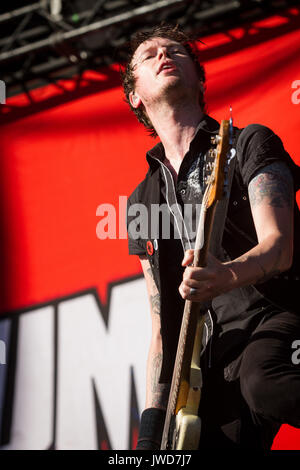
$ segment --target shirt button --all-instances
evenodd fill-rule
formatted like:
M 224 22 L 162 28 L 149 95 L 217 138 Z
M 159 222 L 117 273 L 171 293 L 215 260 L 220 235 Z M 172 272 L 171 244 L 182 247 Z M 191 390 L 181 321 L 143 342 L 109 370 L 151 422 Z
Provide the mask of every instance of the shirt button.
M 236 206 L 238 204 L 237 201 L 233 201 L 233 205 Z
M 244 195 L 243 198 L 243 200 L 247 200 L 247 196 Z

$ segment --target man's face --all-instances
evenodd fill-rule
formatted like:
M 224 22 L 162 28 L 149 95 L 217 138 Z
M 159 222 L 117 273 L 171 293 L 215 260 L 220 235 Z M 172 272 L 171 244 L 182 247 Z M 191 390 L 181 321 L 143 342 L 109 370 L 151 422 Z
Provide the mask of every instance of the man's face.
M 164 96 L 178 96 L 179 90 L 192 92 L 197 95 L 200 85 L 195 66 L 184 46 L 170 39 L 157 37 L 143 42 L 136 50 L 132 60 L 132 64 L 136 81 L 135 88 L 135 92 L 131 93 L 130 100 L 133 107 L 137 107 L 142 103 L 146 106 L 152 102 L 161 100 Z M 174 89 L 176 93 L 173 93 Z

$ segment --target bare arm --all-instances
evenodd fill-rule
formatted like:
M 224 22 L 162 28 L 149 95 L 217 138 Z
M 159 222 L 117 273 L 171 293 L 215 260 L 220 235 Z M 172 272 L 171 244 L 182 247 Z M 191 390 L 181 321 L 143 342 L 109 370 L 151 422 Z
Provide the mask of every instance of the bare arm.
M 180 293 L 184 299 L 192 299 L 196 301 L 204 301 L 209 300 L 220 294 L 241 286 L 262 282 L 281 272 L 286 270 L 291 266 L 293 254 L 293 209 L 294 199 L 292 175 L 284 163 L 274 163 L 259 171 L 250 182 L 248 188 L 250 204 L 258 240 L 258 244 L 246 253 L 232 261 L 225 263 L 221 263 L 213 257 L 209 258 L 208 266 L 204 268 L 186 268 L 183 281 L 180 287 Z M 191 262 L 192 254 L 190 249 L 186 254 L 183 265 L 187 266 Z M 190 297 L 190 287 L 197 288 L 197 294 Z
M 293 206 L 294 202 L 293 183 L 292 176 L 289 170 L 284 164 L 278 163 L 274 163 L 260 171 L 250 182 L 248 189 L 250 204 L 258 240 L 258 245 L 231 263 L 235 278 L 239 278 L 239 282 L 245 283 L 251 275 L 251 282 L 264 282 L 273 276 L 288 269 L 291 265 L 293 256 Z M 250 269 L 250 272 L 246 273 L 246 269 Z
M 150 347 L 148 356 L 147 367 L 146 408 L 155 408 L 166 409 L 167 405 L 170 386 L 167 384 L 160 384 L 159 379 L 162 363 L 162 342 L 161 333 L 160 310 L 160 295 L 157 289 L 152 273 L 150 264 L 146 256 L 140 258 L 140 259 L 146 282 L 150 305 L 152 324 L 152 334 Z

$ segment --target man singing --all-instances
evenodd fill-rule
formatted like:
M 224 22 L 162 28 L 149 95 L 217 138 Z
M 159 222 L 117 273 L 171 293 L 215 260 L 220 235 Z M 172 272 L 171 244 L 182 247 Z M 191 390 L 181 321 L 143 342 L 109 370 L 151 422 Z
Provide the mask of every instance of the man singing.
M 291 361 L 293 341 L 300 339 L 300 308 L 296 300 L 300 285 L 299 247 L 295 242 L 300 239 L 300 214 L 294 197 L 300 181 L 299 169 L 286 152 L 280 139 L 270 128 L 252 123 L 242 129 L 235 129 L 234 144 L 237 156 L 222 242 L 223 257 L 219 259 L 210 254 L 206 268 L 190 267 L 193 260 L 194 235 L 191 230 L 197 218 L 197 210 L 205 190 L 205 157 L 211 146 L 211 137 L 219 132 L 219 123 L 205 113 L 204 91 L 205 77 L 204 69 L 198 60 L 195 45 L 184 32 L 165 24 L 146 33 L 137 33 L 132 40 L 129 61 L 122 75 L 126 99 L 139 120 L 160 142 L 146 154 L 149 168 L 145 178 L 130 196 L 128 204 L 129 254 L 139 256 L 146 281 L 151 308 L 152 336 L 147 365 L 147 383 L 146 404 L 142 415 L 137 449 L 159 449 L 160 445 L 185 299 L 210 305 L 206 315 L 201 364 L 203 383 L 199 414 L 202 424 L 199 448 L 240 448 L 269 449 L 282 422 L 300 428 L 300 366 Z M 130 229 L 134 217 L 130 209 L 136 202 L 150 209 L 155 203 L 168 208 L 171 225 L 170 237 L 159 235 L 153 238 L 150 225 L 147 234 L 136 238 Z M 186 227 L 184 215 L 191 207 L 192 224 Z

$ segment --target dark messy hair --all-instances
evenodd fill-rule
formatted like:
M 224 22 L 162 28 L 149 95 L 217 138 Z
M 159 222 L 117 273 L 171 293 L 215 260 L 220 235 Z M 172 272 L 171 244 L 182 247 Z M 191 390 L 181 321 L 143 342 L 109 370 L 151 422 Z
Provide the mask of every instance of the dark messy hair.
M 163 24 L 164 25 L 157 26 L 146 32 L 137 32 L 131 37 L 127 62 L 121 71 L 121 75 L 125 96 L 125 100 L 129 105 L 131 109 L 135 114 L 140 122 L 147 128 L 152 137 L 157 137 L 157 134 L 148 116 L 145 111 L 143 104 L 137 108 L 133 108 L 130 102 L 129 97 L 130 92 L 133 92 L 135 88 L 135 83 L 134 70 L 132 64 L 132 59 L 135 52 L 142 43 L 155 37 L 165 38 L 176 41 L 184 46 L 187 52 L 193 61 L 199 78 L 204 84 L 205 80 L 205 71 L 203 65 L 200 64 L 198 57 L 198 51 L 195 45 L 197 39 L 179 29 L 178 26 Z M 204 94 L 200 92 L 199 103 L 200 107 L 204 112 L 205 108 Z

